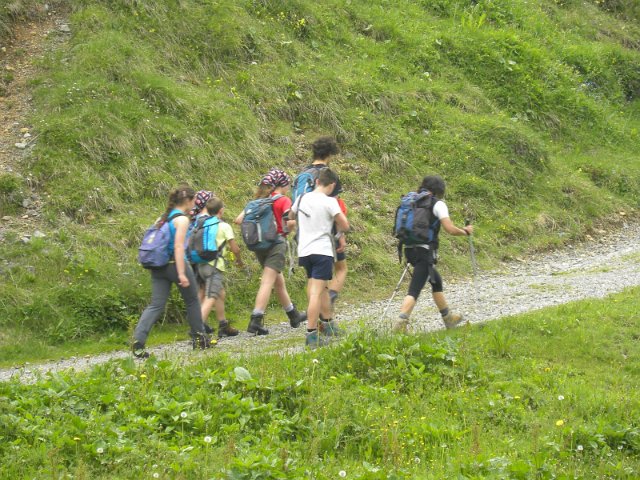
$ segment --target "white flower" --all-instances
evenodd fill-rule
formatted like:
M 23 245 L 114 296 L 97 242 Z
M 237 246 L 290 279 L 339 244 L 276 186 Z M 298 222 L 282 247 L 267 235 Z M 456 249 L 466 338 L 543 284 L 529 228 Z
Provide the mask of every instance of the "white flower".
M 98 447 L 96 450 L 96 451 L 98 454 L 102 454 L 104 451 L 105 450 L 101 447 Z
M 159 467 L 157 466 L 159 465 L 156 464 L 152 465 L 152 467 L 153 469 L 157 469 Z
M 120 391 L 124 391 L 125 390 L 125 386 L 120 386 L 119 389 Z
M 577 445 L 577 451 L 583 451 L 584 447 L 581 445 Z
M 342 470 L 340 471 L 339 472 L 339 476 L 343 478 L 347 476 L 347 475 L 346 471 Z M 316 360 L 314 359 L 314 361 L 318 361 Z
M 188 417 L 186 416 L 188 416 L 186 412 L 181 412 L 180 417 L 184 419 Z
M 210 436 L 205 436 L 204 438 L 204 442 L 207 443 L 211 443 L 212 441 L 212 437 Z
M 153 478 L 159 478 L 159 476 L 160 476 L 158 472 L 154 472 L 156 473 L 153 473 Z
M 559 402 L 560 401 L 564 400 L 565 397 L 563 395 L 559 395 L 558 398 Z
M 313 365 L 314 364 L 318 364 L 319 362 L 319 360 L 315 358 L 312 360 Z
M 414 460 L 415 463 L 418 464 L 422 461 L 420 459 L 419 457 L 415 457 Z

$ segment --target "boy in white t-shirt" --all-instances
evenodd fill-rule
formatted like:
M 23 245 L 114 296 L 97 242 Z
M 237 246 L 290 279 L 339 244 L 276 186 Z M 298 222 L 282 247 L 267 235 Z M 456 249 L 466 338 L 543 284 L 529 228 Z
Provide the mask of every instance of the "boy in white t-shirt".
M 337 174 L 327 167 L 319 173 L 314 191 L 299 196 L 291 211 L 296 215 L 299 230 L 298 249 L 299 265 L 305 268 L 308 279 L 307 294 L 308 298 L 306 346 L 313 348 L 327 344 L 329 336 L 337 335 L 339 331 L 332 322 L 331 315 L 332 308 L 328 291 L 328 282 L 332 279 L 335 256 L 335 246 L 332 228 L 335 223 L 339 232 L 349 231 L 349 224 L 336 199 L 329 196 L 333 191 L 338 180 Z M 322 337 L 318 331 L 318 321 L 320 313 L 326 321 Z

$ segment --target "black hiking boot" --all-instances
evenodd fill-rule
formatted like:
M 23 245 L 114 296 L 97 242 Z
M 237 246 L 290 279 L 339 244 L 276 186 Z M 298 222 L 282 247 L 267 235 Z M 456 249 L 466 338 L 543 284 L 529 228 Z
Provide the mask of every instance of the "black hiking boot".
M 212 347 L 216 344 L 216 341 L 212 341 L 208 334 L 202 333 L 198 333 L 196 334 L 192 334 L 192 345 L 194 350 L 199 349 L 203 350 L 208 349 Z
M 247 330 L 247 332 L 252 334 L 259 335 L 266 335 L 270 332 L 264 327 L 264 314 L 252 314 L 250 320 Z
M 206 323 L 204 323 L 204 330 L 207 335 L 211 335 L 215 332 L 213 328 L 209 325 Z
M 290 326 L 293 328 L 298 328 L 301 324 L 307 320 L 307 316 L 306 312 L 299 312 L 294 305 L 294 307 L 292 310 L 286 313 L 289 319 Z
M 146 359 L 150 356 L 149 352 L 145 350 L 145 346 L 140 342 L 139 341 L 135 341 L 132 345 L 132 352 L 134 356 L 135 357 L 141 359 Z

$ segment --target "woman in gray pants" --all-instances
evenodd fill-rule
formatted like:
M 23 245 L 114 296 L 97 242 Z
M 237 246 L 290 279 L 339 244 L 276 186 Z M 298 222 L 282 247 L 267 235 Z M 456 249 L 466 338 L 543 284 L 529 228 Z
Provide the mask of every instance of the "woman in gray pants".
M 193 340 L 193 348 L 207 349 L 212 345 L 209 338 L 204 332 L 204 328 L 194 273 L 185 258 L 185 241 L 190 221 L 187 212 L 194 207 L 195 197 L 195 190 L 183 184 L 170 194 L 167 208 L 158 222 L 163 223 L 168 221 L 171 237 L 169 248 L 171 255 L 171 261 L 164 267 L 150 270 L 152 282 L 152 296 L 151 303 L 143 312 L 134 331 L 134 341 L 132 345 L 133 355 L 139 358 L 146 358 L 150 355 L 145 349 L 145 344 L 150 331 L 163 312 L 170 293 L 171 285 L 175 283 L 178 287 L 186 305 L 187 313 L 187 318 L 191 328 L 191 336 Z

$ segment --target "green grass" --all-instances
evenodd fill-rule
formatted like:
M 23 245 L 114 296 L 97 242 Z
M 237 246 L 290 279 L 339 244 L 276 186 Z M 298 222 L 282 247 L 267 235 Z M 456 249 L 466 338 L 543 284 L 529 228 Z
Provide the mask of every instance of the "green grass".
M 342 470 L 348 478 L 369 479 L 410 478 L 511 478 L 634 478 L 640 468 L 640 401 L 637 395 L 640 354 L 637 331 L 639 288 L 600 300 L 584 301 L 447 332 L 416 336 L 378 336 L 368 333 L 350 337 L 335 346 L 295 356 L 253 355 L 232 359 L 212 353 L 177 362 L 152 359 L 139 365 L 130 360 L 111 362 L 84 374 L 66 373 L 47 375 L 32 386 L 11 382 L 0 384 L 0 472 L 6 479 L 69 475 L 78 478 L 127 478 L 157 474 L 157 478 L 339 478 Z
M 145 227 L 163 210 L 168 190 L 182 180 L 215 191 L 225 200 L 231 217 L 245 205 L 259 176 L 272 166 L 286 167 L 293 174 L 310 160 L 304 148 L 319 134 L 336 135 L 344 153 L 335 163 L 343 181 L 354 232 L 349 235 L 350 278 L 343 299 L 361 299 L 385 297 L 396 282 L 395 243 L 389 234 L 399 195 L 415 188 L 424 174 L 438 172 L 448 181 L 448 202 L 456 224 L 469 217 L 477 224 L 476 249 L 481 266 L 578 239 L 622 209 L 634 216 L 639 204 L 640 172 L 638 164 L 640 68 L 638 8 L 630 1 L 487 0 L 472 4 L 458 0 L 345 1 L 273 0 L 149 2 L 78 0 L 57 5 L 69 7 L 72 34 L 68 42 L 42 60 L 42 73 L 32 81 L 35 112 L 30 123 L 38 141 L 34 153 L 22 163 L 22 174 L 46 201 L 42 226 L 48 237 L 25 247 L 16 235 L 7 234 L 0 252 L 0 327 L 16 326 L 53 344 L 112 331 L 123 332 L 149 299 L 149 275 L 135 264 L 136 249 Z M 258 281 L 231 275 L 229 312 L 246 323 Z M 444 239 L 441 255 L 444 276 L 468 274 L 468 246 L 459 239 Z M 15 178 L 0 178 L 0 215 L 21 213 L 14 192 L 20 190 Z M 289 285 L 295 302 L 304 304 L 304 280 L 299 274 Z M 168 320 L 181 321 L 181 302 L 171 302 Z

